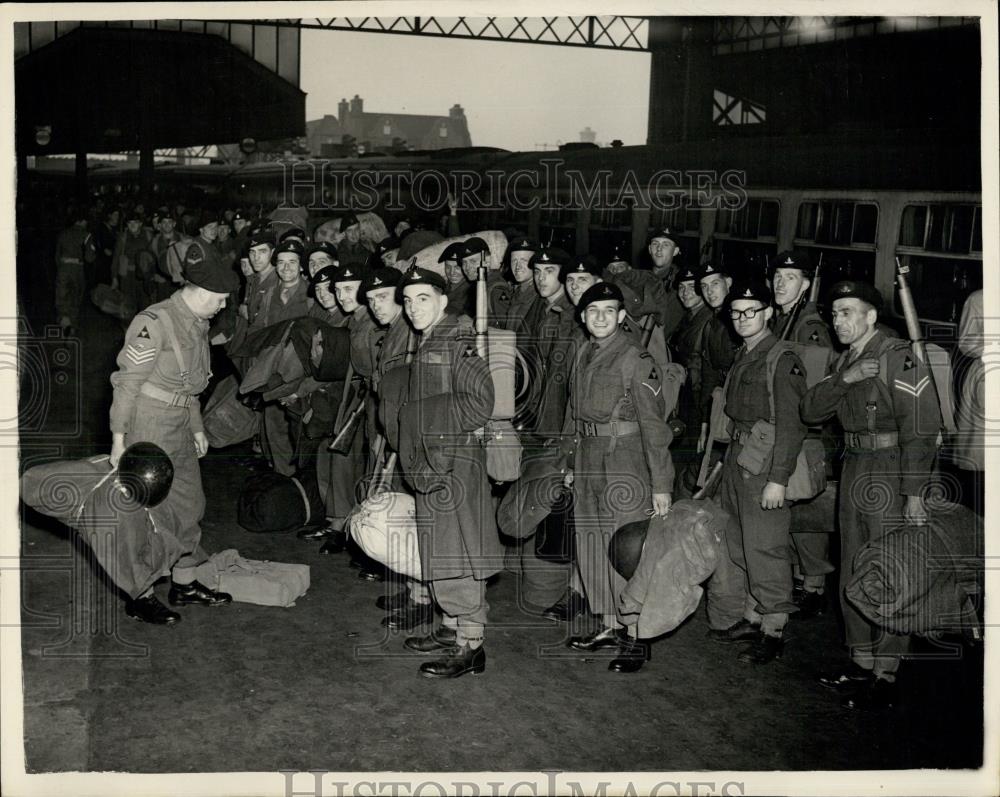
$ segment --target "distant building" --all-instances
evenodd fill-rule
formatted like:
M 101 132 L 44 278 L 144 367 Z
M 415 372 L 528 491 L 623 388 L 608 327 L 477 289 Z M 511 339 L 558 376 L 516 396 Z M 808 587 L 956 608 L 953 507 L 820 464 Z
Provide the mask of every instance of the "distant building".
M 364 111 L 362 98 L 356 95 L 349 103 L 345 98 L 339 102 L 337 116 L 329 115 L 306 123 L 307 148 L 314 157 L 334 157 L 348 154 L 353 147 L 363 147 L 366 152 L 375 151 L 440 149 L 472 146 L 464 109 L 458 104 L 452 106 L 447 116 L 438 116 Z
M 579 139 L 581 142 L 596 143 L 597 134 L 588 125 L 579 133 Z

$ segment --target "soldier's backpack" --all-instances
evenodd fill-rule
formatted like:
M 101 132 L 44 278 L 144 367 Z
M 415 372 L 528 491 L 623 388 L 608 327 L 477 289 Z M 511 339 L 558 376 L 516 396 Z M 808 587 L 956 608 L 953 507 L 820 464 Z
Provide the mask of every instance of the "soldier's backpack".
M 782 356 L 790 351 L 797 355 L 805 368 L 805 381 L 808 389 L 826 376 L 833 351 L 827 348 L 787 341 L 779 341 L 765 354 L 766 382 L 769 394 L 770 419 L 757 421 L 752 428 L 737 459 L 738 464 L 752 474 L 760 474 L 770 461 L 776 438 L 774 399 L 772 389 L 778 365 Z M 789 478 L 785 491 L 785 499 L 789 501 L 807 500 L 823 492 L 826 487 L 825 453 L 822 440 L 814 437 L 806 437 L 803 442 L 797 457 L 794 470 Z

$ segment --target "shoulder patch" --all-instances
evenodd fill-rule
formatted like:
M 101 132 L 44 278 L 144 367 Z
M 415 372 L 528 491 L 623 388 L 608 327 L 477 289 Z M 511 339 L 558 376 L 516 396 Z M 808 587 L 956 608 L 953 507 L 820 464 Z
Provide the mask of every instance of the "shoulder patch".
M 809 337 L 808 339 L 813 342 L 819 342 L 819 336 L 817 332 L 813 331 Z
M 158 320 L 158 316 L 153 312 L 149 309 L 145 309 L 136 315 L 143 315 L 153 319 L 154 320 Z
M 791 374 L 794 375 L 802 375 L 802 371 L 796 363 L 792 368 L 791 370 Z
M 150 335 L 147 326 L 144 325 L 143 327 L 137 335 L 137 338 L 142 338 L 149 339 Z
M 185 258 L 186 262 L 194 264 L 199 262 L 204 259 L 204 254 L 198 244 L 192 244 L 188 250 Z
M 477 355 L 477 351 L 475 347 L 471 345 L 467 345 L 463 353 L 462 357 L 472 357 Z
M 905 359 L 903 365 L 903 369 L 904 371 L 913 369 L 916 366 L 911 356 L 908 355 Z

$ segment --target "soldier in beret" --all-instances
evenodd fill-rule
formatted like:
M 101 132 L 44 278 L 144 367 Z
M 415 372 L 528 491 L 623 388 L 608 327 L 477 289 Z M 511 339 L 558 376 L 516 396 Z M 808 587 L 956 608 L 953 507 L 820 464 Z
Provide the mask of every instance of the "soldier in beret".
M 591 286 L 578 303 L 590 340 L 577 356 L 564 428 L 564 436 L 576 438 L 577 446 L 571 470 L 567 472 L 566 482 L 574 487 L 577 560 L 590 609 L 602 618 L 602 627 L 594 633 L 569 639 L 569 648 L 587 652 L 606 647 L 618 647 L 619 655 L 609 665 L 610 671 L 631 673 L 639 670 L 650 655 L 649 645 L 636 639 L 636 627 L 621 620 L 617 597 L 626 583 L 608 560 L 608 545 L 616 530 L 626 523 L 647 518 L 650 513 L 663 517 L 670 510 L 673 473 L 670 457 L 665 455 L 672 436 L 664 420 L 665 408 L 659 369 L 651 356 L 618 331 L 625 318 L 622 291 L 609 282 Z
M 321 269 L 330 266 L 335 266 L 339 265 L 337 248 L 333 244 L 328 241 L 322 241 L 311 245 L 307 251 L 307 277 L 311 278 Z
M 240 314 L 247 320 L 249 331 L 255 331 L 264 327 L 268 316 L 268 306 L 278 279 L 272 256 L 275 246 L 273 235 L 268 230 L 248 235 L 248 250 L 250 262 L 254 273 L 249 280 L 245 293 L 245 301 L 240 310 Z
M 647 236 L 647 248 L 653 265 L 652 272 L 663 284 L 669 300 L 660 313 L 659 323 L 663 328 L 664 341 L 669 338 L 683 317 L 684 312 L 676 294 L 672 289 L 678 268 L 674 260 L 682 253 L 677 243 L 677 236 L 668 226 L 651 229 Z
M 469 315 L 469 309 L 474 314 L 475 295 L 471 288 L 471 284 L 465 277 L 462 267 L 462 261 L 464 250 L 464 242 L 453 242 L 443 250 L 438 260 L 444 267 L 449 312 L 456 314 L 464 314 Z M 468 307 L 471 301 L 472 307 Z
M 371 252 L 364 244 L 361 239 L 361 229 L 359 220 L 354 213 L 349 213 L 342 217 L 340 224 L 340 232 L 345 236 L 338 246 L 339 260 L 342 266 L 350 266 L 363 267 Z
M 709 262 L 703 265 L 698 273 L 698 284 L 702 297 L 715 314 L 703 331 L 701 354 L 701 390 L 697 397 L 699 412 L 702 419 L 698 447 L 699 453 L 712 443 L 709 438 L 709 420 L 711 413 L 713 391 L 723 385 L 739 344 L 739 339 L 730 320 L 726 315 L 726 302 L 732 283 L 732 278 L 725 268 Z
M 893 518 L 916 524 L 926 523 L 926 509 L 922 495 L 934 471 L 941 414 L 930 370 L 914 353 L 909 342 L 887 335 L 877 324 L 883 297 L 874 287 L 862 281 L 843 281 L 830 288 L 834 331 L 840 343 L 849 347 L 833 365 L 830 375 L 807 391 L 800 406 L 804 422 L 816 425 L 836 416 L 844 430 L 846 449 L 839 490 L 838 515 L 841 544 L 840 598 L 851 662 L 839 671 L 819 676 L 821 685 L 846 694 L 841 705 L 853 709 L 883 709 L 895 704 L 895 681 L 900 659 L 909 649 L 909 638 L 889 632 L 869 622 L 844 596 L 844 588 L 854 575 L 852 564 L 855 554 L 865 544 L 881 537 Z
M 675 361 L 684 366 L 687 372 L 687 377 L 680 391 L 678 401 L 678 416 L 686 428 L 680 439 L 675 441 L 672 450 L 676 462 L 679 457 L 682 461 L 678 468 L 675 496 L 689 497 L 694 494 L 701 459 L 697 454 L 698 442 L 703 422 L 707 422 L 702 413 L 702 406 L 699 400 L 702 382 L 702 346 L 704 333 L 713 316 L 712 310 L 705 302 L 699 290 L 699 272 L 691 267 L 684 267 L 678 272 L 674 287 L 679 301 L 685 312 L 684 317 L 667 342 L 670 351 Z
M 824 347 L 833 359 L 833 347 L 828 327 L 820 315 L 815 303 L 808 300 L 810 288 L 815 275 L 815 268 L 808 253 L 799 251 L 783 251 L 772 260 L 771 280 L 776 311 L 772 320 L 772 328 L 776 337 L 812 346 Z M 835 569 L 830 561 L 829 550 L 830 534 L 821 532 L 797 532 L 792 534 L 793 564 L 795 580 L 794 598 L 799 608 L 796 618 L 802 619 L 820 614 L 825 610 L 825 577 Z M 812 434 L 823 434 L 819 429 Z
M 151 510 L 154 520 L 177 530 L 178 538 L 195 541 L 195 547 L 173 565 L 170 604 L 218 605 L 232 599 L 226 594 L 214 592 L 195 581 L 195 568 L 208 558 L 198 543 L 205 502 L 198 460 L 208 452 L 208 441 L 203 428 L 198 395 L 205 389 L 211 375 L 208 337 L 209 321 L 225 305 L 228 295 L 238 287 L 238 277 L 214 258 L 187 260 L 186 285 L 166 300 L 142 310 L 130 324 L 117 359 L 118 370 L 111 375 L 114 396 L 110 412 L 112 443 L 110 462 L 113 469 L 127 447 L 136 442 L 156 443 L 170 458 L 175 472 L 168 497 Z M 156 623 L 171 622 L 163 606 L 154 600 L 134 601 L 126 611 L 136 619 Z
M 490 307 L 497 313 L 497 321 L 501 327 L 518 332 L 519 337 L 524 334 L 531 334 L 534 330 L 532 324 L 536 321 L 542 306 L 533 282 L 532 257 L 540 248 L 528 238 L 517 238 L 509 244 L 507 251 L 509 261 L 508 268 L 501 270 L 505 280 L 494 280 L 489 296 Z
M 807 431 L 799 416 L 798 407 L 806 388 L 804 368 L 798 356 L 788 349 L 781 353 L 771 378 L 766 358 L 778 341 L 767 325 L 773 313 L 770 290 L 763 283 L 749 282 L 734 285 L 726 304 L 736 332 L 744 342 L 736 354 L 726 382 L 725 413 L 731 420 L 731 442 L 725 456 L 721 489 L 722 505 L 731 518 L 725 535 L 729 556 L 744 573 L 744 617 L 728 629 L 710 631 L 711 637 L 724 642 L 748 641 L 752 644 L 738 655 L 738 661 L 760 665 L 770 663 L 783 652 L 783 629 L 791 612 L 797 610 L 792 598 L 792 575 L 790 557 L 790 509 L 784 495 Z M 774 424 L 770 451 L 762 463 L 743 456 L 761 423 Z
M 444 616 L 444 625 L 425 636 L 408 637 L 404 645 L 415 652 L 443 654 L 442 658 L 423 663 L 420 674 L 433 678 L 452 678 L 484 671 L 486 659 L 483 644 L 488 607 L 485 597 L 485 579 L 497 572 L 503 549 L 499 541 L 486 469 L 485 450 L 474 433 L 490 419 L 494 403 L 494 389 L 489 367 L 478 351 L 476 338 L 470 320 L 446 312 L 445 281 L 435 273 L 415 267 L 406 274 L 401 290 L 405 312 L 420 339 L 410 370 L 405 402 L 398 416 L 399 455 L 403 477 L 416 492 L 416 524 L 420 541 L 421 569 Z

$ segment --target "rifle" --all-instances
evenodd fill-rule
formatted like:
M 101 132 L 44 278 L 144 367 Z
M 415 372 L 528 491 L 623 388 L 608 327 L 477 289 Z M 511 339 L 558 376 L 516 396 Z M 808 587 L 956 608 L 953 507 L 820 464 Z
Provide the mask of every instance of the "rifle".
M 345 377 L 344 385 L 333 429 L 335 438 L 328 447 L 328 450 L 340 453 L 347 453 L 340 447 L 343 443 L 343 435 L 344 429 L 348 427 L 344 422 L 350 403 L 350 391 L 354 373 L 353 363 L 349 363 Z
M 368 490 L 367 497 L 372 497 L 382 491 L 391 480 L 393 475 L 398 457 L 396 452 L 392 452 L 387 459 L 385 466 L 378 472 L 374 475 Z M 413 332 L 411 328 L 408 334 L 407 350 L 405 362 L 408 366 L 412 361 L 414 355 L 413 338 Z
M 823 252 L 821 252 L 818 261 L 814 276 L 811 283 L 809 295 L 809 301 L 815 303 L 819 301 L 821 278 L 821 270 L 823 258 Z
M 479 356 L 488 361 L 487 311 L 487 269 L 485 263 L 485 259 L 481 253 L 481 261 L 477 271 L 476 292 L 476 308 L 475 323 L 476 343 Z
M 365 414 L 365 401 L 366 391 L 362 385 L 356 393 L 349 412 L 347 412 L 342 426 L 327 449 L 342 454 L 349 453 L 357 430 L 360 426 Z

